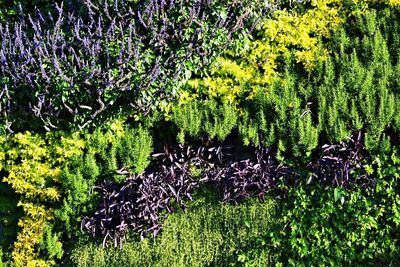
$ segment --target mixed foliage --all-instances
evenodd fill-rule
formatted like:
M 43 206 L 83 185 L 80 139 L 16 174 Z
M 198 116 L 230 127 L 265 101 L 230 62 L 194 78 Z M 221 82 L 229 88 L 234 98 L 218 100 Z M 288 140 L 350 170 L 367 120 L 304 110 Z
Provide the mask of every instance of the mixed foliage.
M 391 155 L 376 157 L 371 164 L 366 165 L 369 174 L 377 180 L 374 188 L 357 188 L 349 191 L 342 187 L 336 187 L 327 190 L 318 184 L 311 186 L 301 186 L 290 190 L 288 200 L 283 203 L 282 211 L 285 215 L 279 230 L 264 235 L 251 250 L 241 252 L 241 259 L 248 266 L 254 266 L 261 254 L 268 253 L 276 256 L 276 263 L 283 266 L 312 265 L 328 265 L 397 266 L 399 262 L 399 234 L 398 229 L 400 220 L 398 191 L 399 187 L 399 159 L 396 148 Z
M 180 266 L 184 265 L 193 266 L 236 266 L 241 265 L 237 258 L 239 254 L 243 249 L 252 247 L 254 240 L 258 238 L 260 234 L 272 231 L 276 223 L 276 203 L 271 199 L 266 199 L 264 203 L 255 200 L 250 200 L 239 205 L 223 204 L 219 202 L 220 198 L 219 193 L 207 187 L 201 187 L 193 197 L 197 199 L 188 204 L 186 212 L 176 212 L 165 219 L 163 229 L 156 238 L 149 237 L 141 241 L 132 240 L 134 237 L 128 238 L 122 249 L 104 248 L 100 245 L 88 242 L 77 245 L 71 253 L 71 266 L 120 266 L 121 262 L 134 266 Z M 272 262 L 269 257 L 273 255 L 265 255 L 262 262 L 266 265 Z
M 85 0 L 59 1 L 0 1 L 0 266 L 104 266 L 115 265 L 150 266 L 260 266 L 353 265 L 396 266 L 400 264 L 399 156 L 400 112 L 399 108 L 400 34 L 398 0 L 237 1 L 233 0 L 216 1 Z
M 95 188 L 101 192 L 101 202 L 99 207 L 92 218 L 85 216 L 82 221 L 82 228 L 87 229 L 94 237 L 99 235 L 103 237 L 103 246 L 106 246 L 108 237 L 114 241 L 115 246 L 122 245 L 122 241 L 128 230 L 133 230 L 141 234 L 142 238 L 151 231 L 155 236 L 161 228 L 159 211 L 167 210 L 171 214 L 173 211 L 173 204 L 178 205 L 185 209 L 185 199 L 192 199 L 193 189 L 199 186 L 199 181 L 192 173 L 192 168 L 205 169 L 209 169 L 219 162 L 222 162 L 222 158 L 224 153 L 221 146 L 215 147 L 205 147 L 193 148 L 181 145 L 174 149 L 170 149 L 166 146 L 164 153 L 154 154 L 155 160 L 150 168 L 145 173 L 128 177 L 121 186 L 105 180 L 100 186 Z

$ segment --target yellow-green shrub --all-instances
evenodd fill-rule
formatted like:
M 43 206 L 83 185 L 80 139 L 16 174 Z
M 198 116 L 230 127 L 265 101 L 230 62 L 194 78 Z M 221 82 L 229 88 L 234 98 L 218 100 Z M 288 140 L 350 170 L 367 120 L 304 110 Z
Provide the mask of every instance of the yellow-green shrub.
M 0 141 L 2 145 L 2 149 L 0 153 L 0 157 L 3 161 L 0 170 L 4 170 L 7 174 L 2 180 L 11 186 L 15 192 L 21 195 L 21 200 L 19 204 L 23 209 L 24 213 L 24 217 L 20 219 L 18 225 L 20 229 L 13 247 L 12 257 L 14 262 L 17 266 L 47 266 L 54 263 L 52 260 L 41 258 L 37 246 L 42 238 L 45 223 L 53 219 L 53 211 L 48 205 L 59 200 L 61 196 L 57 187 L 62 167 L 70 157 L 80 154 L 85 145 L 85 143 L 78 133 L 68 134 L 57 132 L 48 133 L 44 135 L 27 132 L 25 133 L 18 133 L 7 138 L 3 137 Z
M 18 205 L 22 207 L 24 214 L 18 223 L 19 229 L 16 240 L 13 245 L 12 260 L 16 266 L 47 266 L 55 264 L 54 257 L 60 258 L 62 254 L 61 245 L 57 240 L 59 234 L 50 232 L 56 217 L 60 221 L 60 212 L 54 212 L 61 207 L 65 209 L 63 215 L 69 214 L 65 204 L 73 210 L 72 214 L 80 217 L 74 206 L 80 204 L 79 194 L 86 194 L 94 184 L 85 184 L 85 180 L 94 178 L 85 172 L 89 169 L 82 168 L 82 175 L 66 172 L 70 166 L 76 163 L 77 159 L 92 159 L 93 162 L 83 162 L 86 163 L 95 163 L 94 155 L 101 161 L 99 165 L 102 179 L 110 175 L 115 175 L 117 169 L 124 167 L 133 172 L 143 172 L 149 162 L 149 156 L 152 151 L 152 138 L 148 131 L 142 128 L 128 130 L 121 121 L 114 121 L 91 134 L 75 132 L 71 133 L 61 132 L 49 132 L 45 134 L 36 134 L 28 132 L 0 137 L 0 171 L 4 171 L 5 175 L 1 181 L 8 184 L 21 197 Z M 64 226 L 63 232 L 69 232 Z M 83 183 L 85 185 L 80 187 L 79 183 Z M 50 245 L 56 245 L 56 249 Z
M 19 205 L 23 207 L 25 215 L 18 223 L 20 230 L 17 236 L 17 239 L 14 243 L 12 254 L 12 258 L 16 266 L 42 266 L 44 267 L 54 265 L 55 261 L 41 258 L 38 251 L 37 246 L 42 238 L 45 225 L 47 222 L 53 219 L 52 210 L 43 205 L 26 202 L 20 202 Z
M 54 208 L 63 198 L 60 185 L 62 172 L 70 163 L 71 159 L 81 155 L 89 142 L 94 150 L 101 145 L 100 143 L 110 144 L 123 139 L 124 145 L 129 151 L 134 150 L 140 156 L 144 151 L 143 146 L 148 144 L 144 142 L 138 146 L 130 147 L 129 140 L 122 137 L 130 131 L 125 131 L 124 126 L 119 120 L 105 126 L 106 130 L 84 135 L 78 132 L 71 133 L 61 132 L 49 132 L 45 134 L 36 134 L 28 132 L 0 137 L 0 171 L 4 171 L 6 174 L 2 181 L 10 185 L 14 191 L 20 195 L 20 205 L 25 213 L 18 223 L 20 229 L 13 246 L 12 259 L 17 266 L 48 266 L 56 263 L 50 257 L 60 255 L 59 251 L 48 253 L 40 250 L 39 244 L 44 240 L 43 235 L 48 225 L 54 218 Z M 143 161 L 138 160 L 134 165 L 137 171 L 142 171 L 147 163 L 147 159 Z M 52 241 L 56 235 L 52 235 L 47 241 Z M 140 128 L 141 137 L 145 135 Z M 47 246 L 42 245 L 42 250 Z

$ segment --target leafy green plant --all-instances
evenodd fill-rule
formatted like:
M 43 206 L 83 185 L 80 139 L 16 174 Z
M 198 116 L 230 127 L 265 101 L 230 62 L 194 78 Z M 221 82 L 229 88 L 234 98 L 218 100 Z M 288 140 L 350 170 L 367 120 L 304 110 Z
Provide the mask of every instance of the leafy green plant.
M 398 228 L 400 224 L 399 202 L 400 182 L 400 159 L 395 151 L 391 156 L 384 156 L 376 157 L 371 164 L 365 166 L 366 170 L 376 178 L 376 186 L 371 189 L 356 189 L 349 191 L 341 187 L 327 189 L 318 184 L 308 185 L 304 183 L 297 187 L 290 189 L 288 199 L 284 201 L 281 212 L 283 218 L 282 225 L 259 240 L 257 247 L 243 253 L 241 259 L 251 265 L 262 253 L 273 253 L 275 257 L 275 264 L 283 266 L 332 265 L 370 265 L 375 266 L 379 264 L 395 266 L 398 262 L 400 239 Z

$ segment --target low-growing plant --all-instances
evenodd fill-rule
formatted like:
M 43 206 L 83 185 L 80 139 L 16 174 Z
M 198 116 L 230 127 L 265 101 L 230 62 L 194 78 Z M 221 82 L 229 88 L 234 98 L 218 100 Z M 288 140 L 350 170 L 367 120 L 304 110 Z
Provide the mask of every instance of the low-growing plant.
M 222 204 L 222 194 L 211 187 L 202 187 L 194 191 L 194 201 L 189 203 L 185 212 L 179 211 L 168 216 L 163 222 L 163 230 L 155 238 L 149 237 L 141 241 L 134 238 L 128 238 L 122 249 L 104 248 L 96 243 L 86 242 L 77 244 L 70 255 L 68 263 L 72 266 L 119 266 L 123 263 L 130 266 L 191 266 L 195 267 L 206 266 L 238 266 L 242 264 L 237 261 L 238 253 L 245 248 L 253 247 L 253 240 L 267 232 L 271 231 L 280 221 L 280 214 L 276 212 L 277 204 L 273 199 L 267 197 L 263 203 L 253 199 L 244 201 L 237 205 L 227 204 Z M 273 261 L 269 254 L 259 261 L 265 265 L 270 265 Z

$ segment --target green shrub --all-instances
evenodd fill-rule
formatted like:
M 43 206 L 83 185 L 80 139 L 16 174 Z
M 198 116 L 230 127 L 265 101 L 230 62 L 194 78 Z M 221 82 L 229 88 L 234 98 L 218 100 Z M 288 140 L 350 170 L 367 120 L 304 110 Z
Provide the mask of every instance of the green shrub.
M 216 138 L 223 141 L 231 132 L 237 123 L 238 115 L 233 106 L 226 103 L 220 104 L 214 100 L 206 100 L 204 101 L 194 100 L 175 109 L 172 120 L 178 127 L 180 131 L 178 134 L 178 141 L 184 144 L 186 136 L 189 136 L 196 139 L 204 135 L 208 135 L 212 139 Z
M 53 233 L 53 231 L 52 226 L 48 224 L 48 225 L 45 226 L 43 235 L 39 245 L 40 249 L 44 251 L 48 254 L 48 258 L 52 258 L 61 259 L 64 253 L 63 249 L 62 248 L 62 244 L 59 240 L 60 236 L 60 233 Z
M 400 39 L 396 30 L 399 26 L 396 18 L 397 10 L 385 10 L 381 11 L 371 10 L 366 12 L 364 16 L 359 16 L 357 22 L 337 33 L 332 44 L 333 51 L 332 55 L 315 79 L 318 108 L 318 120 L 322 125 L 323 131 L 327 133 L 327 138 L 338 140 L 342 139 L 351 131 L 363 128 L 367 132 L 366 141 L 367 148 L 371 150 L 387 149 L 386 130 L 392 128 L 399 129 L 395 122 L 398 108 L 396 104 L 399 100 L 398 83 L 399 53 L 397 45 Z

